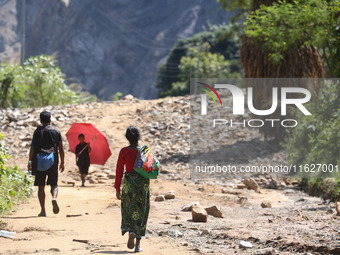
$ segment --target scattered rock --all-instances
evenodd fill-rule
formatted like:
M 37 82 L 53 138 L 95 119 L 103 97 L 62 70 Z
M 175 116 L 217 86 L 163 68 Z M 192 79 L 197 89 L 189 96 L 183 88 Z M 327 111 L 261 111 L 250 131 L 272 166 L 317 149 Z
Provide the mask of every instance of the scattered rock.
M 278 188 L 278 184 L 276 180 L 272 179 L 271 180 L 267 182 L 266 187 L 270 189 L 277 189 Z
M 274 255 L 276 254 L 275 249 L 270 247 L 271 248 L 266 248 L 258 250 L 257 250 L 253 253 L 256 255 Z
M 115 174 L 109 174 L 106 176 L 110 179 L 115 179 Z
M 97 184 L 99 182 L 91 178 L 90 180 L 89 178 L 89 183 L 92 184 Z
M 291 185 L 295 186 L 299 184 L 299 181 L 297 180 L 291 180 Z
M 192 211 L 192 207 L 195 205 L 200 205 L 200 203 L 198 202 L 192 202 L 192 203 L 185 205 L 181 208 L 181 211 Z
M 248 187 L 244 184 L 237 184 L 237 189 L 244 189 Z
M 213 206 L 207 207 L 205 209 L 208 215 L 211 215 L 215 217 L 223 218 L 223 215 L 221 211 L 216 205 L 211 205 Z
M 194 222 L 207 222 L 207 217 L 208 215 L 206 211 L 203 206 L 199 205 L 193 205 L 192 208 L 192 218 Z
M 241 194 L 241 191 L 239 191 L 232 189 L 228 188 L 228 189 L 223 188 L 221 192 L 224 194 L 239 195 Z
M 159 202 L 164 201 L 165 201 L 165 199 L 164 195 L 158 195 L 157 197 L 156 195 L 155 201 Z
M 237 200 L 237 203 L 242 205 L 246 203 L 248 199 L 246 196 L 239 196 Z
M 248 248 L 252 248 L 253 246 L 250 242 L 244 241 L 240 241 L 239 246 L 239 248 L 243 248 L 247 249 Z
M 210 233 L 210 231 L 206 229 L 205 229 L 201 231 L 201 235 L 209 235 Z
M 169 231 L 168 232 L 169 236 L 174 237 L 172 238 L 183 237 L 183 233 L 178 230 L 171 230 Z
M 272 206 L 271 202 L 267 201 L 263 201 L 261 204 L 261 207 L 264 208 L 272 208 Z
M 175 199 L 175 195 L 174 191 L 172 191 L 168 192 L 165 196 L 165 199 Z
M 125 95 L 125 96 L 120 99 L 122 100 L 130 100 L 134 99 L 133 95 L 129 94 Z
M 251 189 L 258 193 L 260 193 L 260 189 L 259 186 L 256 181 L 252 178 L 248 178 L 243 181 L 243 182 L 248 189 Z

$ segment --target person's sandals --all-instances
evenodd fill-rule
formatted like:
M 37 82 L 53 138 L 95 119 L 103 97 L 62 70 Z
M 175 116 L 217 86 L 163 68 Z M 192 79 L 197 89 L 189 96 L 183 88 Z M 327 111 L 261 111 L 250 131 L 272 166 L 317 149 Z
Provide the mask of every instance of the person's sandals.
M 135 233 L 131 232 L 130 232 L 128 241 L 127 246 L 129 249 L 133 249 L 135 245 L 134 242 L 135 237 L 136 237 Z
M 43 211 L 39 213 L 38 216 L 39 217 L 46 217 L 46 213 L 47 212 Z
M 52 200 L 53 212 L 54 214 L 58 214 L 60 210 L 58 204 L 57 205 L 57 200 L 52 199 L 54 200 Z
M 139 246 L 135 246 L 135 250 L 134 251 L 135 253 L 142 252 L 142 248 Z

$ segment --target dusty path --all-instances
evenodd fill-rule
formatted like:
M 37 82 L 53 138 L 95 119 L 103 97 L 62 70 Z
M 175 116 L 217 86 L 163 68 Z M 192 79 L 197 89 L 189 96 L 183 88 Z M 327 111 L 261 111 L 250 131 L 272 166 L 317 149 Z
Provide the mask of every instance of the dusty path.
M 50 199 L 47 200 L 47 209 L 48 217 L 44 218 L 40 218 L 36 217 L 39 206 L 36 197 L 32 198 L 29 203 L 21 206 L 15 214 L 4 217 L 4 220 L 8 222 L 8 228 L 17 232 L 17 238 L 13 240 L 9 239 L 0 238 L 0 254 L 6 255 L 33 254 L 125 254 L 132 252 L 126 248 L 126 241 L 127 235 L 122 237 L 120 231 L 120 212 L 119 203 L 113 196 L 113 189 L 107 186 L 92 186 L 87 188 L 67 187 L 60 187 L 59 204 L 61 208 L 60 214 L 54 215 L 51 208 Z M 146 239 L 142 240 L 143 254 L 187 254 L 191 252 L 183 248 L 172 242 L 167 242 L 159 237 L 154 237 L 151 239 Z M 73 241 L 73 239 L 88 240 L 88 244 Z M 78 215 L 82 215 L 77 217 L 67 217 L 67 215 Z
M 251 190 L 231 188 L 231 183 L 224 184 L 213 181 L 201 183 L 161 180 L 151 182 L 152 200 L 147 236 L 143 241 L 144 254 L 278 254 L 282 255 L 295 254 L 340 254 L 340 220 L 335 215 L 334 205 L 329 206 L 320 199 L 307 196 L 306 194 L 293 188 L 279 190 L 261 189 L 261 193 L 256 193 Z M 123 254 L 131 252 L 126 248 L 126 237 L 122 237 L 120 233 L 120 214 L 119 201 L 114 198 L 112 185 L 91 185 L 85 188 L 61 186 L 59 200 L 61 211 L 59 215 L 53 215 L 50 203 L 47 203 L 48 218 L 37 218 L 38 208 L 38 202 L 36 197 L 32 198 L 29 203 L 19 207 L 17 212 L 4 218 L 8 223 L 8 229 L 18 232 L 16 240 L 0 238 L 0 254 L 112 254 Z M 192 223 L 191 212 L 182 212 L 180 207 L 193 201 L 198 201 L 204 206 L 216 204 L 221 207 L 224 218 L 216 218 L 209 215 L 207 223 Z M 158 202 L 153 201 L 158 194 L 165 194 L 172 189 L 176 195 L 175 199 Z M 249 250 L 239 249 L 239 243 L 242 239 L 253 244 L 253 248 Z M 261 208 L 260 203 L 265 200 L 272 204 L 272 208 Z M 89 240 L 88 244 L 74 242 L 73 239 Z M 265 249 L 273 249 L 274 253 L 266 253 Z M 77 217 L 65 217 L 69 215 L 78 215 L 82 215 Z

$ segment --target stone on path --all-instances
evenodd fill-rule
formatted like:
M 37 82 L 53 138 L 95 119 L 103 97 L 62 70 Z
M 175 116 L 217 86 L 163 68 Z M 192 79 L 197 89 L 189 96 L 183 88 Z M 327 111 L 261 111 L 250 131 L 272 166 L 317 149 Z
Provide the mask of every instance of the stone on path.
M 249 190 L 250 189 L 251 189 L 258 193 L 260 193 L 260 189 L 259 186 L 256 181 L 252 178 L 248 178 L 243 181 L 243 182 Z
M 158 195 L 157 197 L 156 195 L 155 201 L 159 202 L 164 201 L 165 201 L 165 199 L 164 195 Z
M 205 209 L 208 215 L 210 215 L 216 217 L 223 218 L 223 215 L 221 211 L 216 205 L 211 205 L 213 206 L 207 207 Z
M 261 207 L 264 208 L 272 208 L 272 204 L 268 201 L 264 201 L 261 203 Z
M 192 207 L 195 205 L 200 205 L 200 203 L 198 202 L 192 202 L 192 203 L 185 205 L 181 208 L 181 211 L 192 211 Z
M 165 199 L 175 199 L 175 192 L 173 191 L 168 192 L 165 196 Z
M 241 248 L 247 248 L 245 249 L 249 248 L 252 248 L 253 246 L 250 242 L 244 241 L 240 241 L 239 246 Z
M 207 217 L 208 215 L 206 211 L 203 206 L 199 205 L 196 205 L 192 206 L 192 218 L 194 222 L 207 222 Z

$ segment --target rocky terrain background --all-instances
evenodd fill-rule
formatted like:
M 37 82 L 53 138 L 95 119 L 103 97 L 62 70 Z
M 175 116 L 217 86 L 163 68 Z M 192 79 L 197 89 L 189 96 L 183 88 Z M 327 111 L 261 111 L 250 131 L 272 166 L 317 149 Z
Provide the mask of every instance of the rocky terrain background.
M 66 74 L 69 83 L 79 83 L 83 85 L 84 89 L 96 95 L 101 99 L 110 99 L 117 91 L 126 94 L 131 94 L 139 98 L 154 98 L 158 95 L 155 86 L 156 80 L 157 66 L 164 61 L 170 50 L 179 39 L 188 37 L 203 30 L 203 27 L 212 24 L 228 23 L 229 15 L 216 1 L 192 0 L 183 1 L 179 0 L 145 0 L 131 1 L 121 0 L 117 1 L 105 0 L 35 0 L 26 2 L 26 57 L 42 54 L 54 54 L 62 70 Z M 21 0 L 0 0 L 0 61 L 7 60 L 18 61 L 20 57 Z

